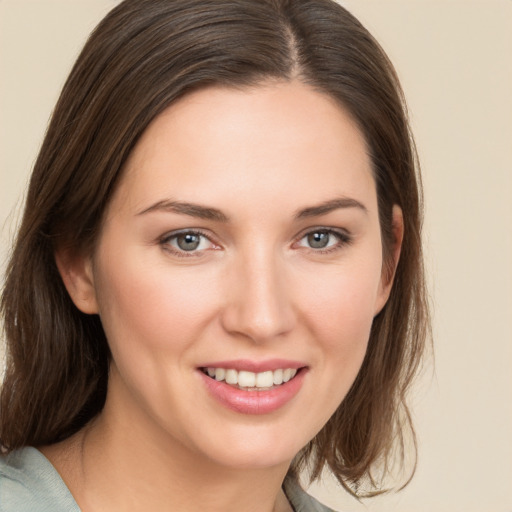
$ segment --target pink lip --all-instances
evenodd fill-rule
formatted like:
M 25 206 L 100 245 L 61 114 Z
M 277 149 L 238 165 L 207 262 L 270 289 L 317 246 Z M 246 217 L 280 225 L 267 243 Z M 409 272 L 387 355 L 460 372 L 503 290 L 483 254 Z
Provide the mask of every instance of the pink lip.
M 217 381 L 199 370 L 198 371 L 211 396 L 224 406 L 238 413 L 259 415 L 271 413 L 281 408 L 295 397 L 300 390 L 307 372 L 307 368 L 302 368 L 291 380 L 270 390 L 262 391 L 245 391 L 227 384 L 223 381 Z M 214 367 L 229 368 L 235 369 L 232 360 L 228 366 L 219 365 Z M 284 368 L 289 368 L 292 366 L 284 366 Z M 283 368 L 283 366 L 279 366 L 276 368 Z M 244 364 L 244 369 L 248 368 Z
M 203 368 L 216 368 L 233 369 L 239 371 L 248 371 L 256 373 L 267 371 L 274 371 L 278 369 L 298 369 L 307 366 L 305 363 L 301 362 L 282 359 L 273 359 L 262 361 L 257 361 L 241 359 L 236 360 L 208 362 L 199 366 Z

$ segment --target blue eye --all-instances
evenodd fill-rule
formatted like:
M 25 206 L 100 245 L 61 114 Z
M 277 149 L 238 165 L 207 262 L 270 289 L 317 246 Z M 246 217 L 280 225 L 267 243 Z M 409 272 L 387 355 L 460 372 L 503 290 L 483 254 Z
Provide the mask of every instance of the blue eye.
M 179 254 L 194 253 L 213 248 L 214 245 L 206 236 L 199 232 L 195 231 L 184 231 L 167 236 L 161 240 L 161 244 L 165 246 L 173 252 Z
M 319 231 L 317 232 L 311 233 L 306 236 L 307 242 L 310 247 L 315 249 L 328 247 L 332 242 L 332 234 L 328 232 L 324 231 Z
M 326 249 L 329 250 L 334 250 L 350 242 L 350 238 L 347 234 L 328 229 L 317 229 L 312 231 L 311 231 L 302 237 L 299 241 L 299 246 L 311 249 L 318 250 L 321 252 Z

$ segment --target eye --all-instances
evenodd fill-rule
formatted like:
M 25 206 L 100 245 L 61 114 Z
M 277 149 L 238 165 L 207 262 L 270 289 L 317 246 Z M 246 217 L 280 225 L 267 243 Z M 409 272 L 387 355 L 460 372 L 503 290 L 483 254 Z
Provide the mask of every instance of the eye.
M 326 252 L 340 248 L 344 245 L 350 243 L 351 240 L 348 234 L 330 229 L 316 229 L 305 234 L 298 242 L 298 246 L 316 250 L 319 252 Z
M 181 232 L 175 233 L 165 236 L 160 242 L 166 249 L 180 256 L 193 255 L 209 249 L 217 248 L 216 246 L 207 236 L 200 232 L 194 231 L 183 231 Z

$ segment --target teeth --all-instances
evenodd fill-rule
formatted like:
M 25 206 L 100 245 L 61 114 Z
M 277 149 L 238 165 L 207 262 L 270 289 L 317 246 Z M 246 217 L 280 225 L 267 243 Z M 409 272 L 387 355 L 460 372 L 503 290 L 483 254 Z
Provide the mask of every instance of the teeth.
M 238 372 L 238 380 L 237 384 L 242 387 L 255 387 L 256 383 L 256 374 L 252 372 L 245 371 L 242 371 Z
M 226 383 L 234 385 L 238 384 L 238 378 L 236 370 L 230 369 L 229 368 L 226 372 L 225 379 Z
M 250 388 L 269 389 L 273 387 L 289 381 L 296 375 L 298 370 L 289 368 L 283 369 L 278 369 L 274 371 L 268 371 L 257 373 L 246 371 L 237 371 L 233 369 L 215 368 L 209 367 L 204 370 L 211 377 L 218 381 L 224 381 L 228 384 L 245 388 Z
M 284 373 L 282 369 L 279 369 L 273 372 L 273 382 L 275 385 L 279 385 L 283 383 L 283 373 Z
M 263 387 L 272 387 L 273 385 L 273 372 L 271 371 L 267 371 L 260 373 L 256 374 L 256 387 L 262 388 Z
M 294 370 L 290 369 L 285 369 L 283 373 L 283 380 L 284 382 L 288 382 L 295 374 L 296 373 Z

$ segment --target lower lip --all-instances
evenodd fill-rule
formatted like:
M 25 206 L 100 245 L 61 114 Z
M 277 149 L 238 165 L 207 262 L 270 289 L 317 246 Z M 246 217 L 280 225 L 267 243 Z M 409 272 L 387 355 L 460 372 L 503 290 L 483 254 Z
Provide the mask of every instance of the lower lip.
M 238 413 L 258 415 L 267 414 L 271 413 L 281 408 L 295 397 L 301 388 L 307 370 L 303 368 L 292 379 L 287 382 L 272 389 L 263 391 L 245 391 L 227 384 L 223 381 L 217 381 L 204 374 L 200 369 L 199 371 L 208 390 L 213 397 L 224 406 Z

